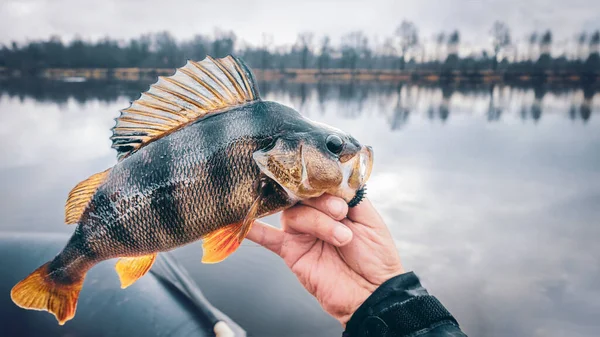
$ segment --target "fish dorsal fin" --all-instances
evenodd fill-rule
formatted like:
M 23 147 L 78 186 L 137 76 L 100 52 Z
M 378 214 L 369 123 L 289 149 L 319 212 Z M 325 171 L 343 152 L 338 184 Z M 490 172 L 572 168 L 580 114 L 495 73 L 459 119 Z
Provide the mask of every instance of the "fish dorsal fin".
M 219 59 L 214 59 L 208 56 L 200 62 L 188 61 L 186 65 L 176 70 L 175 74 L 169 77 L 162 77 L 127 108 L 121 111 L 121 115 L 116 120 L 116 124 L 113 128 L 112 147 L 116 149 L 119 160 L 127 156 L 146 144 L 180 128 L 197 119 L 231 108 L 260 100 L 258 89 L 250 70 L 242 60 L 229 56 Z
M 93 175 L 87 179 L 81 182 L 74 187 L 69 194 L 65 208 L 65 220 L 66 224 L 73 224 L 77 223 L 99 186 L 105 181 L 110 169 Z

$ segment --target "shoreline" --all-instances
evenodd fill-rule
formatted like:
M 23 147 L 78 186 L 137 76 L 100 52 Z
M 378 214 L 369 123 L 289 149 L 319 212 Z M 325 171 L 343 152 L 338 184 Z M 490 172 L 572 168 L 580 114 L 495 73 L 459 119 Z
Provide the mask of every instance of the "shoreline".
M 363 69 L 329 69 L 325 70 L 313 69 L 302 69 L 268 70 L 256 69 L 252 71 L 259 81 L 286 81 L 302 83 L 333 82 L 423 82 L 427 83 L 450 82 L 505 83 L 544 83 L 563 82 L 574 83 L 583 82 L 587 83 L 600 82 L 600 72 L 594 73 L 572 73 L 560 71 L 545 71 L 521 73 L 488 70 L 472 71 L 415 70 Z M 104 80 L 111 79 L 123 81 L 153 81 L 159 76 L 169 76 L 173 74 L 175 69 L 169 68 L 68 68 L 55 68 L 43 69 L 36 75 L 27 75 L 15 70 L 10 71 L 5 68 L 0 68 L 0 79 L 39 77 L 51 80 L 61 80 L 65 81 Z

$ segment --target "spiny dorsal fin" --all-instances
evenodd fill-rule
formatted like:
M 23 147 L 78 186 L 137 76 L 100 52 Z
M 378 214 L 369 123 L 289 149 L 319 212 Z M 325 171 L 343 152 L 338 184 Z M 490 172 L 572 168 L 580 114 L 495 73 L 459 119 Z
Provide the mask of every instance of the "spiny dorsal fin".
M 126 109 L 121 110 L 121 115 L 117 118 L 111 139 L 119 160 L 127 156 L 146 144 L 171 132 L 201 117 L 233 107 L 260 100 L 258 89 L 251 72 L 244 62 L 231 56 L 215 60 L 208 55 L 202 62 L 188 61 L 186 65 L 178 69 L 174 75 L 169 77 L 162 77 Z
M 99 185 L 104 182 L 110 170 L 109 168 L 108 170 L 92 175 L 92 176 L 76 185 L 69 194 L 65 208 L 65 220 L 66 224 L 74 224 L 78 222 L 87 205 L 88 205 L 92 197 L 95 193 Z

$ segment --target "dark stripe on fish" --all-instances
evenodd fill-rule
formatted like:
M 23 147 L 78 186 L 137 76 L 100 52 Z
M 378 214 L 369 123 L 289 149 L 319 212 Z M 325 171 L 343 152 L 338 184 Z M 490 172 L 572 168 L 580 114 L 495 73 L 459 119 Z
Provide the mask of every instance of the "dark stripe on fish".
M 183 227 L 184 229 L 186 224 L 180 211 L 179 202 L 190 202 L 187 200 L 176 197 L 180 182 L 175 182 L 175 170 L 173 166 L 174 160 L 173 156 L 174 150 L 172 140 L 168 140 L 159 145 L 165 148 L 160 150 L 163 155 L 155 162 L 154 167 L 157 169 L 156 174 L 161 177 L 168 177 L 167 181 L 171 183 L 164 186 L 160 186 L 155 192 L 156 196 L 151 199 L 150 208 L 153 214 L 153 217 L 157 223 L 153 228 L 150 228 L 150 235 L 160 236 L 161 240 L 166 240 L 171 236 L 181 236 Z
M 225 193 L 218 193 L 212 197 L 211 203 L 213 207 L 220 204 L 227 204 L 227 198 L 230 197 L 233 190 L 230 179 L 226 178 L 232 173 L 233 166 L 225 151 L 216 153 L 211 157 L 210 162 L 213 164 L 208 166 L 207 178 L 207 190 L 212 191 L 221 191 Z M 223 222 L 227 222 L 227 214 L 218 214 L 217 217 L 221 217 Z M 233 172 L 233 176 L 235 176 L 235 172 Z
M 94 197 L 96 208 L 94 212 L 95 214 L 102 215 L 101 220 L 102 224 L 93 222 L 90 226 L 99 226 L 95 229 L 90 227 L 90 231 L 97 231 L 103 228 L 111 228 L 107 233 L 111 241 L 132 249 L 137 248 L 136 243 L 135 236 L 130 227 L 129 222 L 121 216 L 119 209 L 116 208 L 117 204 L 113 202 L 103 189 L 99 189 Z M 120 205 L 120 208 L 124 210 L 132 206 L 133 202 L 129 202 L 125 205 Z M 92 237 L 96 235 L 92 233 Z

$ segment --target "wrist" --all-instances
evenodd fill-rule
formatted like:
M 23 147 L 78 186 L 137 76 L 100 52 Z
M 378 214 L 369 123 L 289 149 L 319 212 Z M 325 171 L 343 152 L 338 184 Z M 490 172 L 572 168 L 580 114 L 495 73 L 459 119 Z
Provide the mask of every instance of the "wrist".
M 347 323 L 353 315 L 373 294 L 379 288 L 387 281 L 405 273 L 405 271 L 401 265 L 392 271 L 378 276 L 376 280 L 372 280 L 362 279 L 358 285 L 358 290 L 352 293 L 345 311 L 339 315 L 333 315 L 341 324 L 345 328 Z
M 372 288 L 366 288 L 355 291 L 353 294 L 349 294 L 351 298 L 347 301 L 347 304 L 342 312 L 334 316 L 340 323 L 345 330 L 347 323 L 362 304 L 373 294 L 377 287 L 373 285 Z
M 363 303 L 351 317 L 346 326 L 344 336 L 360 337 L 373 334 L 380 335 L 386 331 L 395 335 L 409 335 L 417 331 L 441 324 L 450 324 L 458 326 L 457 322 L 435 297 L 429 295 L 426 289 L 422 287 L 417 276 L 413 273 L 409 272 L 393 278 L 385 282 Z

